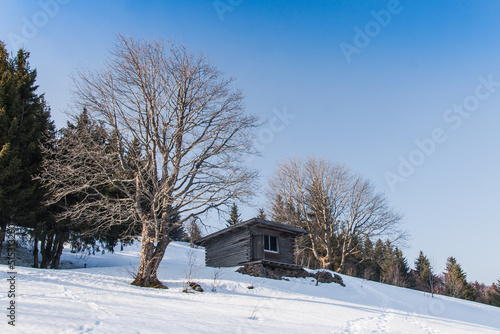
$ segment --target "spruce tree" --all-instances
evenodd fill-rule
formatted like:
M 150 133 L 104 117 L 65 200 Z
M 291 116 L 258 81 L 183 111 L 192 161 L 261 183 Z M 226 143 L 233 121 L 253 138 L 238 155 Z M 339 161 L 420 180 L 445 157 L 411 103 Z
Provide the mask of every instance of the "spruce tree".
M 384 283 L 391 284 L 392 277 L 393 273 L 394 262 L 393 251 L 392 247 L 388 241 L 384 245 L 383 250 L 383 254 L 381 259 L 379 263 L 380 263 L 381 273 L 380 281 Z
M 188 235 L 183 225 L 179 225 L 181 226 L 174 227 L 169 233 L 169 239 L 173 241 L 184 241 L 188 240 Z M 171 220 L 175 225 L 179 220 L 180 216 L 178 215 L 174 215 L 172 216 Z
M 369 280 L 373 279 L 374 265 L 374 253 L 373 244 L 369 237 L 366 237 L 364 242 L 363 245 L 363 258 L 364 270 L 362 278 L 369 279 Z
M 54 127 L 50 119 L 50 112 L 43 95 L 37 93 L 36 76 L 36 70 L 31 69 L 28 61 L 29 53 L 24 50 L 19 50 L 16 56 L 10 57 L 3 42 L 0 42 L 0 246 L 4 239 L 6 226 L 12 224 L 32 229 L 36 228 L 37 222 L 50 218 L 42 201 L 45 192 L 32 177 L 37 174 L 43 157 L 40 146 L 49 138 L 53 136 Z
M 470 289 L 469 285 L 466 280 L 466 275 L 463 271 L 460 265 L 454 257 L 449 257 L 446 264 L 445 281 L 445 294 L 452 297 L 459 298 L 472 298 L 472 293 Z
M 410 287 L 414 285 L 414 281 L 411 281 L 409 273 L 410 273 L 410 270 L 407 259 L 404 256 L 402 251 L 396 247 L 395 250 L 395 261 L 398 269 L 399 279 L 400 284 L 396 284 L 400 286 Z
M 473 285 L 467 282 L 465 282 L 464 289 L 462 293 L 462 298 L 466 300 L 468 300 L 475 301 L 477 297 L 477 293 Z
M 280 195 L 277 195 L 274 201 L 272 208 L 272 216 L 271 216 L 273 221 L 281 223 L 285 223 L 285 213 L 284 215 L 285 209 L 285 205 Z
M 237 207 L 236 203 L 233 203 L 231 208 L 230 215 L 230 216 L 228 220 L 226 220 L 228 228 L 230 226 L 232 226 L 241 223 L 240 214 L 238 211 L 238 207 Z
M 488 304 L 487 292 L 488 288 L 487 287 L 484 283 L 480 283 L 476 280 L 473 284 L 472 282 L 471 285 L 475 292 L 476 296 L 475 301 L 486 304 Z
M 190 247 L 194 247 L 197 248 L 197 246 L 193 243 L 197 240 L 202 236 L 201 230 L 198 224 L 196 219 L 192 219 L 189 225 L 188 224 L 189 239 L 190 243 Z
M 489 304 L 491 305 L 500 307 L 500 279 L 496 282 L 498 283 L 493 283 L 489 290 L 487 292 L 487 299 Z
M 259 208 L 259 213 L 257 217 L 259 219 L 261 219 L 266 220 L 266 216 L 265 212 L 263 208 Z
M 409 269 L 408 264 L 406 259 L 403 255 L 402 251 L 397 248 L 393 248 L 389 241 L 387 240 L 384 246 L 383 253 L 383 258 L 380 265 L 381 269 L 381 281 L 384 283 L 399 286 L 407 286 L 408 282 L 408 275 Z
M 433 293 L 434 283 L 435 280 L 433 270 L 429 260 L 421 250 L 419 254 L 414 263 L 417 276 L 417 280 L 418 280 L 421 286 L 417 287 L 426 291 Z
M 361 277 L 365 274 L 364 249 L 364 242 L 359 241 L 357 237 L 353 237 L 353 242 L 356 246 L 353 248 L 353 252 L 346 258 L 344 266 L 344 272 L 348 275 L 357 277 Z M 340 265 L 340 256 L 339 256 L 341 249 L 337 249 L 334 256 L 334 268 L 338 268 Z M 332 238 L 332 242 L 336 242 L 336 240 Z
M 52 268 L 59 261 L 57 257 L 47 255 L 53 254 L 52 244 L 43 241 L 55 238 L 64 242 L 70 240 L 73 250 L 94 252 L 100 249 L 113 252 L 118 243 L 127 244 L 131 242 L 131 237 L 140 234 L 140 229 L 131 222 L 125 221 L 111 225 L 106 229 L 102 229 L 97 233 L 96 223 L 93 219 L 77 220 L 71 220 L 65 216 L 61 219 L 58 214 L 58 221 L 47 225 L 40 237 L 42 248 L 42 264 L 39 266 L 43 268 L 50 264 Z M 87 109 L 83 109 L 82 113 L 76 117 L 76 124 L 68 122 L 67 127 L 60 131 L 60 135 L 54 143 L 62 153 L 72 149 L 82 143 L 87 143 L 88 147 L 92 147 L 91 143 L 104 147 L 111 161 L 116 158 L 121 149 L 117 143 L 118 139 L 115 132 L 108 133 L 102 125 L 90 119 Z M 58 213 L 64 212 L 68 206 L 91 198 L 96 195 L 82 189 L 81 193 L 73 193 L 66 196 L 58 203 L 52 205 L 53 210 Z M 121 198 L 125 195 L 113 186 L 103 186 L 99 193 L 115 198 Z M 79 164 L 88 166 L 90 170 L 98 169 L 98 167 L 90 159 L 74 161 Z M 140 152 L 123 152 L 127 159 L 132 155 L 135 159 Z M 174 237 L 182 238 L 182 230 L 177 230 Z M 178 217 L 174 215 L 172 221 L 177 223 Z M 59 187 L 63 188 L 67 185 L 61 184 Z M 95 208 L 96 212 L 102 208 Z
M 384 261 L 385 246 L 382 240 L 378 239 L 376 242 L 374 250 L 373 261 L 373 280 L 381 282 L 382 280 L 382 265 Z

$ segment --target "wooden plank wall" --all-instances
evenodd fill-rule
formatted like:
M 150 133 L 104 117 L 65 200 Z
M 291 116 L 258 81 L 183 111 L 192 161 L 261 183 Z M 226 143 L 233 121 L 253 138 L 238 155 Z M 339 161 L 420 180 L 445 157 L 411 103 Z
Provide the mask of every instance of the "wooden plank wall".
M 279 240 L 280 246 L 280 250 L 281 260 L 279 261 L 286 263 L 295 264 L 294 251 L 294 238 L 289 235 L 285 235 L 287 236 L 280 236 Z
M 267 235 L 274 236 L 278 238 L 278 247 L 279 253 L 269 252 L 264 252 L 264 259 L 280 262 L 286 263 L 295 264 L 294 249 L 294 244 L 295 236 L 293 236 L 288 233 L 265 228 L 266 227 L 255 227 L 252 232 L 253 234 L 260 235 Z
M 206 265 L 213 267 L 226 267 L 235 266 L 241 263 L 250 261 L 251 251 L 250 234 L 247 229 L 237 229 L 208 242 L 205 246 L 206 252 Z

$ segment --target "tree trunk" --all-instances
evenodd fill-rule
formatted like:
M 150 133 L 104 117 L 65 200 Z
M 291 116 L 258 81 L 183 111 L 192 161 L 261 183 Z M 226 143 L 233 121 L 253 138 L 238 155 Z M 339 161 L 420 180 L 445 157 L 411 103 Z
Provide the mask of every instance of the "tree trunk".
M 318 253 L 317 249 L 314 245 L 314 242 L 313 245 L 312 249 L 314 257 L 318 260 L 320 264 L 322 269 L 330 270 L 332 266 L 333 263 L 331 253 L 327 248 L 326 253 L 327 254 L 323 256 Z
M 66 239 L 63 233 L 52 233 L 49 235 L 42 235 L 41 242 L 40 252 L 42 255 L 42 260 L 40 264 L 40 268 L 46 269 L 50 267 L 52 269 L 59 269 L 60 259 L 61 255 L 64 248 L 64 242 Z M 34 255 L 34 262 L 36 266 L 38 262 L 37 255 Z M 34 252 L 38 252 L 38 248 L 36 244 Z M 38 240 L 35 238 L 37 245 Z
M 43 236 L 42 239 L 41 248 L 42 260 L 40 266 L 40 268 L 47 269 L 49 264 L 50 264 L 51 260 L 52 247 L 54 239 L 54 235 L 53 234 L 49 236 Z
M 0 226 L 0 258 L 1 258 L 3 243 L 4 242 L 6 233 L 7 223 L 1 223 Z
M 59 235 L 57 238 L 58 242 L 57 243 L 57 249 L 55 244 L 54 246 L 55 255 L 52 260 L 51 267 L 53 269 L 59 269 L 61 255 L 64 248 L 64 239 L 62 235 Z
M 34 259 L 33 266 L 34 268 L 38 268 L 39 264 L 38 253 L 39 252 L 38 245 L 38 237 L 35 237 L 34 241 L 33 256 L 33 261 Z
M 42 234 L 40 242 L 40 252 L 42 256 L 42 262 L 40 264 L 40 268 L 44 268 L 41 266 L 44 264 L 43 259 L 43 253 L 45 249 L 46 240 L 46 236 Z
M 142 240 L 140 264 L 139 267 L 138 272 L 132 284 L 141 287 L 168 288 L 160 282 L 157 277 L 157 271 L 165 252 L 170 240 L 167 235 L 160 236 L 160 239 L 156 245 L 154 244 L 154 240 L 152 236 L 154 236 L 154 229 L 147 225 L 149 223 L 143 223 Z
M 339 273 L 343 273 L 343 272 L 345 268 L 345 264 L 347 255 L 347 247 L 345 239 L 342 246 L 341 258 L 341 262 L 337 271 Z
M 341 262 L 337 270 L 336 271 L 336 272 L 341 273 L 343 273 L 345 265 L 345 256 L 343 253 L 341 256 Z

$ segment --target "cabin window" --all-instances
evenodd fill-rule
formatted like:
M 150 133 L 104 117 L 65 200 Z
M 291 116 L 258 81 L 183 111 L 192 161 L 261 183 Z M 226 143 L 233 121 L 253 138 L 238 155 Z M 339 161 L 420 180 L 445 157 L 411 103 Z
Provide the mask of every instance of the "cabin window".
M 264 249 L 265 251 L 274 252 L 278 253 L 278 239 L 277 237 L 265 235 L 264 238 Z

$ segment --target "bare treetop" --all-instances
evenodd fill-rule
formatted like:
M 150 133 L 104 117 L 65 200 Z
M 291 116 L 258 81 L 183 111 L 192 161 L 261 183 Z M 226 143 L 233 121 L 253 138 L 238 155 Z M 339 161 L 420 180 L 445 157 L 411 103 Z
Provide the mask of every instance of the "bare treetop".
M 118 152 L 122 167 L 126 167 L 124 154 L 139 146 L 142 158 L 134 162 L 135 170 L 141 170 L 139 183 L 145 184 L 149 180 L 153 180 L 157 200 L 167 197 L 176 197 L 173 209 L 178 212 L 191 211 L 198 213 L 232 196 L 250 195 L 252 191 L 244 181 L 252 179 L 256 173 L 241 165 L 243 155 L 254 153 L 252 142 L 253 136 L 252 129 L 257 125 L 256 118 L 245 114 L 241 92 L 232 88 L 233 79 L 227 79 L 200 54 L 190 53 L 184 46 L 158 41 L 136 41 L 120 36 L 120 40 L 105 68 L 99 71 L 81 73 L 75 81 L 77 104 L 88 109 L 93 118 L 101 122 L 118 137 L 121 148 Z
M 376 192 L 371 182 L 353 173 L 344 165 L 333 163 L 328 160 L 314 157 L 309 157 L 304 160 L 297 158 L 290 159 L 278 164 L 269 182 L 268 198 L 274 205 L 272 209 L 274 218 L 279 221 L 307 229 L 311 232 L 308 236 L 312 251 L 314 255 L 324 268 L 331 268 L 335 262 L 340 266 L 332 269 L 342 271 L 346 258 L 359 250 L 359 245 L 365 238 L 386 237 L 393 241 L 405 237 L 398 226 L 402 216 L 390 208 L 386 199 L 382 194 Z

